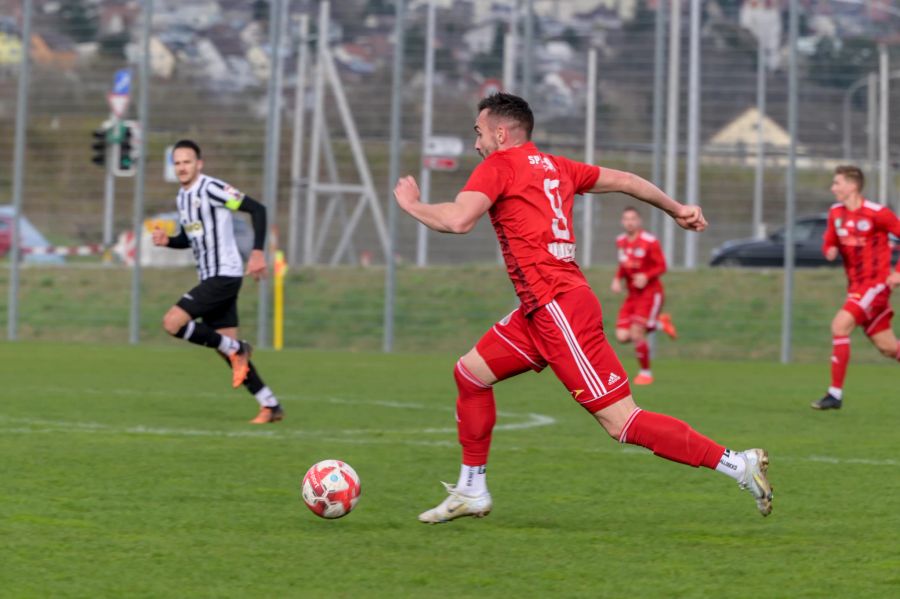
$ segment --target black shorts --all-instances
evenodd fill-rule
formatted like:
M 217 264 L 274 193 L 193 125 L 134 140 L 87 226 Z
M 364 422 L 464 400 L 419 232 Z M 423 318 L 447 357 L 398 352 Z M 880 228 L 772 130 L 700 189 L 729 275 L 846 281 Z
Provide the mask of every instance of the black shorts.
M 239 277 L 216 276 L 205 279 L 179 299 L 176 305 L 184 310 L 194 319 L 202 319 L 204 323 L 215 329 L 238 327 L 237 301 L 243 278 Z

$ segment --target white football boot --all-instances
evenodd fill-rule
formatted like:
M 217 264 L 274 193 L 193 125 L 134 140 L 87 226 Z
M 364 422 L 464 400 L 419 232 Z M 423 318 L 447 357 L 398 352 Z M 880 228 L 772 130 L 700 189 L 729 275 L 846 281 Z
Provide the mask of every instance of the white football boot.
M 488 515 L 492 508 L 492 501 L 489 493 L 474 497 L 465 495 L 456 491 L 456 485 L 442 482 L 449 496 L 437 506 L 420 514 L 418 518 L 421 522 L 434 524 L 447 522 L 454 519 L 467 516 L 480 518 Z
M 767 479 L 767 470 L 769 462 L 768 453 L 762 449 L 750 449 L 740 452 L 746 462 L 746 469 L 743 477 L 739 484 L 740 488 L 749 490 L 756 500 L 757 507 L 762 516 L 768 516 L 772 510 L 773 488 Z

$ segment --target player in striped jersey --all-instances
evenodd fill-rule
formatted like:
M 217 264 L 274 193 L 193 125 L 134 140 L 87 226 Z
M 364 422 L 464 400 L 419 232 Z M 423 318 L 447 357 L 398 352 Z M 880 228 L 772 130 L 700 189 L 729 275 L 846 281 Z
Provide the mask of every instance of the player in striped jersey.
M 237 300 L 245 271 L 234 235 L 233 214 L 237 210 L 250 214 L 254 233 L 253 249 L 248 260 L 246 273 L 258 281 L 266 275 L 267 268 L 263 249 L 266 235 L 266 211 L 263 205 L 220 180 L 201 173 L 203 164 L 200 146 L 190 140 L 181 140 L 174 145 L 173 162 L 181 187 L 176 200 L 181 228 L 178 235 L 171 237 L 158 227 L 152 232 L 154 244 L 177 249 L 192 249 L 196 261 L 200 283 L 184 295 L 168 310 L 163 319 L 163 327 L 171 335 L 218 351 L 232 367 L 232 384 L 235 389 L 242 384 L 253 394 L 260 406 L 259 414 L 250 422 L 256 424 L 276 422 L 283 418 L 284 412 L 272 390 L 264 384 L 250 358 L 251 348 L 247 342 L 238 340 Z
M 900 343 L 891 328 L 892 311 L 890 301 L 891 291 L 900 284 L 900 259 L 892 272 L 889 233 L 900 237 L 900 219 L 887 207 L 866 200 L 862 195 L 864 175 L 857 166 L 843 165 L 835 169 L 831 190 L 838 202 L 829 211 L 828 224 L 823 237 L 823 253 L 831 262 L 841 255 L 848 280 L 848 294 L 845 302 L 832 321 L 833 350 L 831 360 L 831 385 L 823 398 L 810 404 L 813 409 L 841 409 L 843 396 L 843 385 L 850 356 L 850 335 L 857 326 L 864 327 L 864 332 L 884 356 L 900 361 Z
M 627 289 L 627 297 L 620 310 L 616 325 L 616 338 L 621 343 L 633 343 L 641 371 L 634 380 L 635 385 L 648 385 L 654 381 L 650 365 L 650 345 L 647 339 L 659 326 L 673 339 L 677 337 L 676 330 L 669 314 L 661 312 L 664 301 L 664 289 L 660 279 L 666 271 L 666 261 L 660 244 L 656 237 L 642 229 L 642 221 L 639 212 L 633 207 L 626 207 L 622 214 L 621 221 L 624 232 L 616 240 L 619 265 L 610 288 L 615 294 Z

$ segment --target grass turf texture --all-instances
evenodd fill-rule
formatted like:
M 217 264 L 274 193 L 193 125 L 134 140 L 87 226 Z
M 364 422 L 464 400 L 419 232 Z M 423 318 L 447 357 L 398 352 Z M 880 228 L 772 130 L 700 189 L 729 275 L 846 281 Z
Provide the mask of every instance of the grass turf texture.
M 779 270 L 701 269 L 695 272 L 673 272 L 665 275 L 666 310 L 672 313 L 680 334 L 677 344 L 661 338 L 655 353 L 662 358 L 779 360 L 781 343 L 782 274 Z M 497 265 L 398 269 L 395 333 L 395 350 L 464 353 L 492 325 L 515 307 L 513 291 L 504 271 Z M 127 342 L 132 272 L 122 268 L 24 268 L 21 275 L 19 338 L 25 340 Z M 384 271 L 376 267 L 290 270 L 285 285 L 285 346 L 334 350 L 380 350 L 383 340 Z M 846 280 L 841 269 L 798 270 L 794 308 L 793 357 L 796 361 L 828 364 L 831 348 L 830 321 L 844 301 Z M 160 324 L 163 313 L 197 282 L 194 268 L 166 269 L 144 269 L 140 322 L 142 342 L 170 343 Z M 614 269 L 597 267 L 586 274 L 603 305 L 605 326 L 611 330 L 624 297 L 608 291 Z M 256 340 L 258 285 L 246 278 L 240 297 L 241 331 L 245 339 Z M 853 337 L 853 363 L 885 361 L 858 330 Z M 0 268 L 0 314 L 6 314 L 8 272 Z M 0 319 L 0 338 L 6 338 L 6 319 Z M 900 293 L 894 293 L 894 308 L 900 313 Z
M 0 595 L 13 597 L 308 596 L 355 597 L 616 597 L 886 597 L 900 594 L 900 560 L 896 540 L 900 479 L 896 365 L 852 365 L 844 410 L 818 414 L 807 407 L 826 383 L 824 366 L 658 361 L 656 385 L 636 391 L 642 407 L 674 414 L 733 449 L 764 445 L 771 453 L 776 498 L 773 516 L 761 519 L 750 496 L 723 475 L 670 463 L 611 440 L 568 396 L 550 373 L 525 375 L 497 386 L 500 425 L 536 422 L 533 413 L 554 419 L 550 425 L 496 431 L 489 473 L 495 511 L 485 520 L 466 519 L 441 526 L 420 525 L 414 517 L 443 498 L 438 479 L 455 481 L 459 455 L 453 426 L 452 355 L 293 351 L 259 353 L 255 362 L 286 405 L 287 421 L 259 428 L 247 424 L 256 404 L 245 392 L 228 389 L 228 372 L 212 352 L 173 343 L 165 346 L 130 347 L 24 343 L 0 345 L 4 372 L 0 398 L 0 453 L 4 458 L 0 498 Z M 346 459 L 360 474 L 364 492 L 356 511 L 338 522 L 317 519 L 299 501 L 299 482 L 307 466 L 323 458 Z

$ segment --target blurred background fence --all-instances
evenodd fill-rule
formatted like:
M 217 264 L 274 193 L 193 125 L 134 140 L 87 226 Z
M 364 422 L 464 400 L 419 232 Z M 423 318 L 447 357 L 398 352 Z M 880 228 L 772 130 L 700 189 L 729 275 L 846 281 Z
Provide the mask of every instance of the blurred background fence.
M 693 0 L 406 0 L 399 5 L 403 36 L 399 170 L 418 176 L 427 164 L 432 201 L 451 200 L 479 159 L 472 149 L 475 105 L 482 96 L 503 88 L 525 96 L 536 112 L 535 140 L 544 150 L 640 173 L 682 199 L 696 195 L 712 225 L 691 251 L 682 232 L 667 230 L 661 218 L 642 208 L 647 226 L 663 237 L 671 267 L 691 270 L 671 276 L 671 300 L 688 339 L 682 350 L 663 345 L 661 353 L 773 357 L 779 352 L 781 273 L 706 270 L 714 249 L 729 239 L 770 235 L 784 223 L 788 159 L 788 0 L 704 0 L 692 20 Z M 204 148 L 205 170 L 258 199 L 277 198 L 277 239 L 289 262 L 286 345 L 290 346 L 378 348 L 383 333 L 385 230 L 389 201 L 391 82 L 398 6 L 391 0 L 255 0 L 155 0 L 150 27 L 145 141 L 143 215 L 151 220 L 173 210 L 177 183 L 165 180 L 166 148 L 181 138 L 193 138 Z M 23 52 L 30 56 L 22 208 L 30 228 L 22 246 L 70 248 L 50 257 L 23 247 L 17 338 L 126 341 L 135 177 L 115 177 L 111 245 L 104 237 L 105 170 L 91 163 L 93 134 L 111 114 L 107 97 L 120 70 L 131 69 L 131 101 L 122 119 L 136 119 L 142 22 L 148 3 L 131 0 L 34 0 L 30 40 L 22 39 L 24 1 L 0 0 L 0 253 L 6 255 L 13 181 L 17 94 Z M 896 207 L 899 134 L 888 126 L 900 118 L 897 85 L 880 86 L 900 72 L 900 1 L 799 0 L 796 215 L 821 214 L 831 205 L 830 173 L 839 162 L 858 162 L 868 174 L 867 197 Z M 513 305 L 512 290 L 503 282 L 492 228 L 484 221 L 467 237 L 428 235 L 426 249 L 415 222 L 400 214 L 396 226 L 398 348 L 459 350 Z M 621 209 L 634 201 L 613 195 L 579 202 L 576 215 L 580 262 L 589 265 L 609 318 L 620 301 L 607 294 Z M 827 356 L 828 319 L 840 302 L 843 273 L 829 270 L 798 274 L 796 333 L 802 356 Z M 193 281 L 190 266 L 145 270 L 139 314 L 141 338 L 160 339 L 158 318 Z M 242 296 L 243 326 L 255 336 L 258 299 L 249 281 Z M 760 350 L 713 342 L 724 327 L 744 331 Z M 695 193 L 688 189 L 691 136 L 699 153 Z M 589 231 L 582 226 L 586 202 L 593 202 Z M 691 28 L 697 41 L 692 77 Z M 11 278 L 2 273 L 3 301 Z M 330 10 L 324 37 L 321 10 Z M 692 85 L 698 109 L 689 110 Z M 426 138 L 439 137 L 422 154 Z

